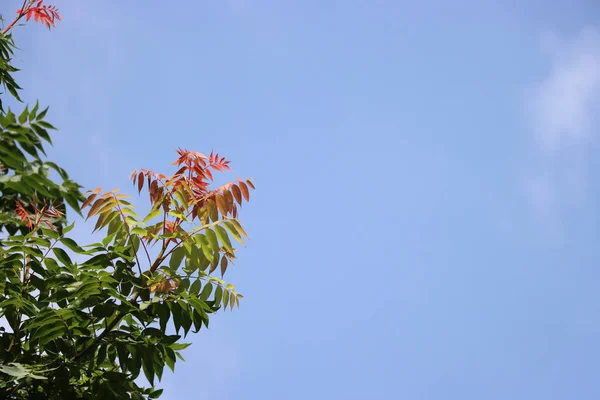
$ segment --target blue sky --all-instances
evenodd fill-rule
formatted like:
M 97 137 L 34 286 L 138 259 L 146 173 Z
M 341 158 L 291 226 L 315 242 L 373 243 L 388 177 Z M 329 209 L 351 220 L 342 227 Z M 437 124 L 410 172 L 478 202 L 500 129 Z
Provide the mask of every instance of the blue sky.
M 215 316 L 210 329 L 197 335 L 175 374 L 164 377 L 165 398 L 258 399 L 597 399 L 600 394 L 598 371 L 600 323 L 600 253 L 595 245 L 600 231 L 598 153 L 600 93 L 600 7 L 593 1 L 357 1 L 281 1 L 247 0 L 156 2 L 56 0 L 64 20 L 50 34 L 39 26 L 16 30 L 24 98 L 52 106 L 47 118 L 59 128 L 51 154 L 86 188 L 119 188 L 134 194 L 127 177 L 134 168 L 163 169 L 173 160 L 177 146 L 208 152 L 214 149 L 231 159 L 235 177 L 254 177 L 258 189 L 240 217 L 252 238 L 228 279 L 245 295 L 241 310 Z M 79 222 L 76 234 L 84 239 L 93 226 Z M 18 1 L 11 0 L 2 9 L 18 8 Z

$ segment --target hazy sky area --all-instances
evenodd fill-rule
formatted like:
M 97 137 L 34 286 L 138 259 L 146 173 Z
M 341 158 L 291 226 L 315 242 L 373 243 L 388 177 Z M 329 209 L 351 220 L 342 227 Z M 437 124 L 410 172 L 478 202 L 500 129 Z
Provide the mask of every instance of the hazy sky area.
M 187 360 L 163 376 L 164 399 L 258 400 L 445 399 L 469 400 L 596 399 L 600 398 L 600 158 L 600 6 L 597 0 L 516 1 L 282 0 L 162 1 L 46 0 L 58 6 L 63 20 L 50 32 L 38 24 L 16 29 L 18 78 L 25 101 L 51 105 L 47 120 L 59 128 L 49 155 L 87 189 L 99 187 L 135 194 L 128 175 L 135 169 L 146 168 L 169 172 L 177 146 L 208 153 L 213 149 L 232 160 L 233 172 L 225 178 L 253 177 L 257 188 L 239 217 L 252 238 L 227 277 L 245 297 L 240 311 L 216 314 L 209 329 L 189 338 L 194 344 L 183 353 Z M 88 242 L 93 225 L 79 220 L 74 235 L 81 242 Z M 6 15 L 19 8 L 21 1 L 9 0 L 1 6 Z M 145 206 L 146 196 L 135 200 Z

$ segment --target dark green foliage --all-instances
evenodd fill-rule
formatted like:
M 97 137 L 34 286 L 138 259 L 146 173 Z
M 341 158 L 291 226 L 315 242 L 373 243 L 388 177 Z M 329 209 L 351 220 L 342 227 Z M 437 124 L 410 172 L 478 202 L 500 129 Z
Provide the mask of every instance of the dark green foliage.
M 65 170 L 54 163 L 41 159 L 45 154 L 43 142 L 52 143 L 48 130 L 56 129 L 44 119 L 48 109 L 40 110 L 37 103 L 33 108 L 26 107 L 17 115 L 9 109 L 0 109 L 0 233 L 4 231 L 10 235 L 27 232 L 26 225 L 15 214 L 17 200 L 30 212 L 34 211 L 32 205 L 54 202 L 59 205 L 59 211 L 66 215 L 66 211 L 63 204 L 68 203 L 76 212 L 80 213 L 80 204 L 84 197 L 80 190 L 80 186 L 71 180 Z M 18 93 L 19 86 L 15 82 L 11 74 L 18 70 L 10 65 L 13 53 L 14 45 L 12 38 L 0 34 L 0 84 L 5 90 L 3 97 L 7 92 L 19 100 Z M 66 216 L 54 218 L 54 223 L 60 230 L 66 221 Z M 60 181 L 59 184 L 50 178 L 52 170 Z M 2 103 L 0 98 L 0 108 Z

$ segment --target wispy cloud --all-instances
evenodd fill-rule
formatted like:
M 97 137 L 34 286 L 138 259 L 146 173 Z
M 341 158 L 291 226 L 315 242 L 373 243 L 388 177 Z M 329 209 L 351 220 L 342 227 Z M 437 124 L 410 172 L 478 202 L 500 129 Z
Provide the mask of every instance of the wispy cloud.
M 600 31 L 594 28 L 585 28 L 577 35 L 567 39 L 549 35 L 545 39 L 544 44 L 550 59 L 550 67 L 546 76 L 532 88 L 527 97 L 527 109 L 533 123 L 537 153 L 535 160 L 534 172 L 526 182 L 527 191 L 535 211 L 543 217 L 557 220 L 562 208 L 581 203 L 585 199 L 586 169 L 589 146 L 600 127 L 599 120 L 596 116 L 600 110 Z

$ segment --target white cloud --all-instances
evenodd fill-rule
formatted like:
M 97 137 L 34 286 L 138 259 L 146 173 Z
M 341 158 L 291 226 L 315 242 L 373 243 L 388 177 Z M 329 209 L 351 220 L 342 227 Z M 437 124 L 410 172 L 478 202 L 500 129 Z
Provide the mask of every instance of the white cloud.
M 538 153 L 536 159 L 535 171 L 526 182 L 526 189 L 534 208 L 541 216 L 556 219 L 561 207 L 577 205 L 585 200 L 587 154 L 600 125 L 596 116 L 600 110 L 600 31 L 587 27 L 574 37 L 567 39 L 550 36 L 546 37 L 545 47 L 549 54 L 551 63 L 548 73 L 530 92 L 527 101 L 527 109 L 531 117 L 535 130 L 535 142 Z

